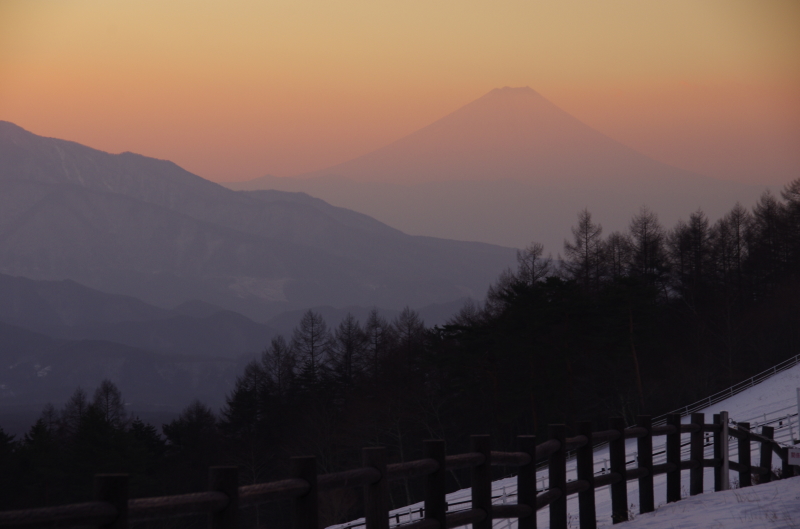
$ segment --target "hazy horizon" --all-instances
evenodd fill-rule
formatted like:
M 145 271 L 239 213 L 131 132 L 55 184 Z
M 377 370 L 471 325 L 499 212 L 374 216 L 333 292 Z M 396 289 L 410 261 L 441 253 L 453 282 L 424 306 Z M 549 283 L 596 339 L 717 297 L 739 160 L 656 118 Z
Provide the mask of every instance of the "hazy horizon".
M 242 181 L 265 175 L 296 176 L 351 160 L 403 138 L 500 87 L 528 86 L 571 115 L 613 139 L 660 162 L 714 178 L 754 184 L 783 184 L 800 172 L 800 34 L 795 30 L 800 11 L 797 3 L 724 2 L 649 4 L 620 1 L 600 4 L 515 2 L 498 6 L 444 3 L 394 6 L 271 3 L 267 5 L 240 4 L 233 10 L 182 2 L 118 5 L 86 0 L 61 4 L 8 1 L 0 9 L 0 117 L 39 135 L 69 139 L 108 152 L 131 151 L 174 162 L 211 181 Z

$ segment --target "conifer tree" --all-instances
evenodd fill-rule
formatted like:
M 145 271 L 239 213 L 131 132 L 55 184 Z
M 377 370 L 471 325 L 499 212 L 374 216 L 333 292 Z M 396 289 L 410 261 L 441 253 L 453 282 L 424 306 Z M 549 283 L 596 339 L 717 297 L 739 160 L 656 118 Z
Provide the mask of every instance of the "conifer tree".
M 282 401 L 286 399 L 292 391 L 295 380 L 295 373 L 297 362 L 295 351 L 288 344 L 282 335 L 278 335 L 272 339 L 269 347 L 262 352 L 261 365 L 265 372 L 273 393 L 277 399 Z
M 788 270 L 796 276 L 800 267 L 800 178 L 797 178 L 785 186 L 781 193 L 782 198 L 786 201 L 784 208 L 784 212 L 786 228 L 786 238 L 788 266 Z
M 552 257 L 543 258 L 544 250 L 544 246 L 540 243 L 533 242 L 524 249 L 517 251 L 517 258 L 518 268 L 516 273 L 514 279 L 528 285 L 532 285 L 553 273 L 552 261 Z
M 107 379 L 104 379 L 96 390 L 93 397 L 92 406 L 96 407 L 101 413 L 102 417 L 111 425 L 116 428 L 122 428 L 125 424 L 127 413 L 124 400 L 117 386 Z
M 18 444 L 14 441 L 15 436 L 7 434 L 0 426 L 0 467 L 3 471 L 0 474 L 0 509 L 9 509 L 13 508 L 11 487 L 13 487 L 18 476 L 18 469 L 16 467 L 17 460 L 16 455 Z
M 331 338 L 327 325 L 323 317 L 312 310 L 307 310 L 293 334 L 292 347 L 302 364 L 300 374 L 303 385 L 307 388 L 315 386 L 320 382 L 326 363 L 329 351 Z
M 572 228 L 573 242 L 564 241 L 565 260 L 564 267 L 570 276 L 585 288 L 596 290 L 599 286 L 601 280 L 605 273 L 605 259 L 602 235 L 602 225 L 594 223 L 587 208 L 578 213 L 578 225 Z
M 170 423 L 162 425 L 162 430 L 167 441 L 167 450 L 172 464 L 175 477 L 179 479 L 183 487 L 203 487 L 207 482 L 207 470 L 209 466 L 220 464 L 224 461 L 225 454 L 222 450 L 222 441 L 215 414 L 209 407 L 198 400 L 194 400 Z
M 469 298 L 464 303 L 457 313 L 447 322 L 448 325 L 465 326 L 463 327 L 475 325 L 482 321 L 485 315 L 485 313 L 475 301 Z
M 331 342 L 330 353 L 333 370 L 338 381 L 345 386 L 352 386 L 355 380 L 361 374 L 364 364 L 364 359 L 368 342 L 368 337 L 359 322 L 349 312 L 338 326 Z
M 395 318 L 393 325 L 397 338 L 397 346 L 407 366 L 418 356 L 422 349 L 424 341 L 424 323 L 417 312 L 406 306 L 401 313 Z
M 70 434 L 77 432 L 81 422 L 88 411 L 90 405 L 86 392 L 79 386 L 73 393 L 65 405 L 61 413 L 61 420 L 67 433 Z
M 264 424 L 266 417 L 266 409 L 269 405 L 270 395 L 268 377 L 261 363 L 253 359 L 245 366 L 244 373 L 237 378 L 234 389 L 226 400 L 226 405 L 222 412 L 224 419 L 223 423 L 228 431 L 237 436 L 253 435 Z
M 615 231 L 610 234 L 603 245 L 603 249 L 606 259 L 609 275 L 614 279 L 619 279 L 627 274 L 630 259 L 631 249 L 631 243 L 629 237 L 625 234 Z
M 668 263 L 665 246 L 666 234 L 655 213 L 643 206 L 638 214 L 634 216 L 629 225 L 629 239 L 631 243 L 629 261 L 629 273 L 650 283 L 663 285 L 663 281 L 668 270 Z
M 484 309 L 485 313 L 490 317 L 499 317 L 507 305 L 506 296 L 509 290 L 514 284 L 518 282 L 517 276 L 509 267 L 506 270 L 502 271 L 495 282 L 488 287 L 486 298 L 486 303 Z M 518 261 L 519 259 L 519 251 L 518 253 Z
M 170 445 L 181 450 L 193 450 L 203 445 L 212 438 L 216 436 L 217 428 L 217 420 L 212 410 L 200 401 L 196 399 L 185 408 L 178 417 L 169 423 L 162 426 L 162 430 Z
M 746 241 L 750 223 L 750 213 L 738 202 L 731 211 L 715 223 L 711 231 L 711 242 L 713 250 L 713 258 L 717 280 L 729 294 L 739 291 L 742 287 L 742 267 L 747 255 L 747 246 Z
M 758 203 L 754 206 L 752 214 L 753 218 L 749 240 L 751 271 L 759 288 L 771 289 L 785 271 L 787 245 L 784 244 L 784 232 L 786 216 L 780 203 L 773 194 L 767 191 L 761 197 Z
M 0 461 L 2 461 L 12 450 L 14 446 L 14 435 L 8 435 L 0 426 Z
M 367 354 L 369 357 L 370 370 L 371 374 L 376 379 L 379 375 L 382 361 L 393 346 L 395 338 L 395 334 L 393 328 L 386 319 L 379 315 L 377 309 L 373 308 L 370 312 L 365 327 L 365 332 L 367 339 Z

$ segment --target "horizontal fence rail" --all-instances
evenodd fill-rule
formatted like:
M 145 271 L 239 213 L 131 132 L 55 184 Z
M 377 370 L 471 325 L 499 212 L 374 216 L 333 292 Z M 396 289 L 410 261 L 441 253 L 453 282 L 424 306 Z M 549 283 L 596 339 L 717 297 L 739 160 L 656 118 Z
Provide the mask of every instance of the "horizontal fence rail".
M 796 355 L 760 373 L 698 401 L 668 413 L 658 416 L 653 419 L 654 424 L 660 424 L 665 422 L 668 415 L 677 413 L 684 417 L 712 405 L 722 401 L 743 391 L 752 387 L 777 374 L 800 364 L 800 355 Z
M 703 493 L 703 468 L 714 468 L 714 490 L 727 490 L 729 470 L 738 473 L 740 486 L 751 485 L 754 474 L 762 483 L 795 475 L 799 469 L 789 465 L 787 449 L 774 440 L 774 427 L 762 424 L 761 433 L 752 432 L 748 422 L 734 423 L 724 411 L 707 424 L 703 413 L 692 413 L 690 424 L 681 424 L 680 413 L 669 414 L 664 425 L 654 426 L 651 416 L 638 416 L 636 426 L 626 428 L 622 418 L 610 418 L 608 430 L 594 431 L 590 422 L 578 423 L 575 437 L 565 437 L 565 425 L 549 425 L 549 439 L 537 445 L 535 436 L 519 436 L 517 452 L 491 451 L 489 435 L 472 435 L 470 453 L 446 455 L 444 441 L 424 441 L 424 459 L 387 465 L 385 448 L 364 448 L 362 468 L 318 475 L 315 457 L 292 457 L 292 475 L 289 479 L 239 487 L 237 467 L 211 467 L 207 492 L 148 498 L 128 499 L 128 475 L 116 474 L 95 475 L 95 501 L 62 506 L 0 512 L 0 528 L 24 528 L 94 526 L 109 529 L 126 529 L 129 521 L 207 514 L 210 529 L 236 529 L 240 507 L 287 500 L 293 503 L 293 526 L 297 529 L 318 529 L 318 494 L 322 491 L 345 488 L 363 488 L 365 520 L 365 529 L 389 529 L 389 481 L 404 479 L 425 479 L 424 507 L 419 510 L 421 519 L 402 525 L 408 529 L 444 529 L 472 523 L 474 529 L 491 529 L 493 519 L 517 519 L 519 529 L 536 529 L 536 511 L 549 507 L 551 529 L 567 529 L 567 497 L 578 494 L 580 529 L 596 529 L 595 488 L 610 486 L 614 524 L 629 519 L 627 481 L 638 480 L 640 513 L 652 512 L 655 507 L 653 476 L 666 474 L 666 502 L 681 500 L 681 471 L 690 471 L 690 496 Z M 446 500 L 446 471 L 470 468 L 472 477 L 469 508 L 452 512 Z M 504 500 L 516 495 L 516 504 L 493 505 L 491 466 L 515 467 L 517 471 L 517 494 L 503 496 Z M 609 462 L 606 473 L 596 475 L 594 468 L 594 448 L 608 442 Z M 665 437 L 665 463 L 653 464 L 653 437 Z M 546 462 L 550 487 L 537 491 L 536 465 Z M 567 450 L 575 450 L 578 479 L 567 482 Z M 637 467 L 630 467 L 626 457 L 625 440 L 637 439 Z M 778 473 L 771 468 L 773 453 L 781 459 L 783 465 Z M 758 462 L 751 461 L 751 442 L 760 446 Z M 729 460 L 731 441 L 738 447 L 738 461 Z M 703 458 L 706 446 L 714 446 L 714 458 Z

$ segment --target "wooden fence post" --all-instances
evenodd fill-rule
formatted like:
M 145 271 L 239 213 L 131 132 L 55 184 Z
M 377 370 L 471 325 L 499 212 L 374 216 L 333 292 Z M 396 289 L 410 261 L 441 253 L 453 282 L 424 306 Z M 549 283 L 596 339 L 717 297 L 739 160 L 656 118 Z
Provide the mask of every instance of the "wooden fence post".
M 767 474 L 760 475 L 760 483 L 767 483 L 771 481 L 772 477 L 772 456 L 773 450 L 771 445 L 766 443 L 761 443 L 760 452 L 760 466 L 768 470 Z M 762 431 L 761 435 L 769 439 L 773 439 L 774 435 L 774 428 L 770 426 L 762 426 Z
M 667 472 L 667 503 L 680 501 L 681 497 L 680 445 L 681 441 L 680 422 L 681 417 L 680 414 L 669 414 L 667 417 L 667 424 L 675 427 L 675 432 L 666 435 L 666 450 L 667 462 L 674 465 L 673 469 Z
M 492 506 L 491 489 L 492 485 L 491 474 L 491 441 L 489 435 L 471 435 L 471 451 L 480 453 L 484 455 L 484 462 L 472 468 L 472 509 L 482 509 L 487 515 L 480 521 L 473 524 L 473 529 L 492 529 Z
M 730 470 L 730 466 L 728 462 L 731 456 L 730 443 L 730 436 L 728 432 L 729 425 L 728 420 L 728 411 L 721 411 L 719 414 L 719 421 L 722 426 L 722 431 L 720 434 L 720 439 L 722 454 L 722 465 L 720 475 L 720 482 L 721 490 L 727 490 L 731 488 L 730 479 L 731 475 Z
M 389 529 L 389 484 L 386 478 L 387 464 L 387 458 L 386 449 L 382 447 L 369 447 L 362 450 L 363 466 L 376 468 L 380 474 L 378 482 L 364 486 L 366 529 Z
M 423 443 L 424 449 L 424 457 L 435 460 L 438 464 L 438 469 L 431 474 L 427 476 L 425 485 L 424 516 L 426 520 L 434 520 L 438 522 L 440 529 L 446 529 L 446 513 L 447 509 L 446 498 L 446 461 L 445 442 L 442 440 L 428 440 Z
M 743 437 L 738 438 L 738 461 L 740 466 L 739 475 L 739 484 L 740 488 L 752 485 L 751 462 L 751 450 L 749 434 L 750 428 L 750 423 L 746 422 L 739 422 L 737 425 L 737 430 L 743 433 Z
M 703 465 L 704 453 L 704 434 L 703 429 L 705 418 L 704 413 L 693 413 L 691 416 L 691 423 L 698 426 L 698 430 L 690 434 L 690 459 L 697 462 L 697 466 L 690 470 L 690 495 L 698 495 L 703 493 L 704 469 Z
M 644 436 L 637 439 L 637 446 L 639 463 L 639 467 L 647 469 L 648 474 L 639 478 L 638 482 L 639 488 L 639 494 L 640 512 L 642 514 L 654 511 L 653 463 L 652 434 L 652 417 L 649 415 L 641 415 L 637 417 L 637 425 L 646 429 L 648 433 Z
M 128 525 L 128 504 L 129 478 L 127 474 L 97 474 L 94 478 L 94 500 L 99 501 L 108 502 L 116 508 L 118 514 L 116 519 L 109 524 L 98 526 L 104 529 L 127 529 Z
M 566 426 L 563 424 L 552 424 L 548 426 L 549 438 L 558 441 L 559 447 L 557 451 L 551 455 L 548 461 L 549 485 L 551 489 L 558 489 L 561 493 L 559 497 L 549 505 L 550 521 L 550 529 L 567 529 L 568 523 L 567 506 L 566 481 L 566 448 L 565 444 L 566 434 Z
M 222 492 L 228 496 L 229 502 L 227 506 L 218 512 L 209 514 L 209 529 L 237 529 L 239 504 L 238 491 L 239 482 L 238 473 L 238 467 L 229 466 L 227 467 L 211 467 L 209 470 L 209 490 L 212 491 Z
M 529 455 L 531 460 L 529 464 L 520 467 L 518 471 L 517 482 L 517 503 L 527 505 L 532 508 L 532 515 L 519 519 L 517 529 L 537 529 L 536 495 L 537 497 L 536 482 L 536 462 L 535 458 L 536 446 L 536 437 L 532 435 L 528 436 L 517 436 L 518 450 Z
M 784 479 L 795 476 L 795 467 L 789 464 L 789 447 L 785 447 L 781 449 L 782 453 L 781 457 L 782 461 L 781 474 L 781 479 Z M 800 414 L 798 417 L 800 418 Z
M 627 482 L 625 444 L 624 432 L 625 428 L 625 423 L 622 417 L 609 418 L 609 423 L 610 429 L 619 432 L 619 437 L 609 442 L 610 472 L 621 475 L 621 480 L 611 485 L 612 514 L 612 524 L 628 521 Z
M 579 525 L 581 529 L 596 529 L 596 513 L 594 479 L 593 449 L 592 436 L 592 422 L 579 422 L 577 425 L 577 434 L 587 437 L 587 444 L 578 448 L 576 456 L 577 462 L 577 472 L 578 480 L 582 480 L 588 482 L 589 486 L 587 490 L 579 492 Z
M 717 492 L 724 490 L 722 486 L 722 432 L 715 431 L 713 434 L 713 458 L 720 461 L 720 465 L 713 467 L 714 477 L 714 490 Z M 714 425 L 719 425 L 721 429 L 721 418 L 719 414 L 713 414 L 712 420 Z
M 309 483 L 310 487 L 308 492 L 304 495 L 295 499 L 293 509 L 293 529 L 318 529 L 318 496 L 317 479 L 316 460 L 314 456 L 291 457 L 291 477 L 302 479 Z

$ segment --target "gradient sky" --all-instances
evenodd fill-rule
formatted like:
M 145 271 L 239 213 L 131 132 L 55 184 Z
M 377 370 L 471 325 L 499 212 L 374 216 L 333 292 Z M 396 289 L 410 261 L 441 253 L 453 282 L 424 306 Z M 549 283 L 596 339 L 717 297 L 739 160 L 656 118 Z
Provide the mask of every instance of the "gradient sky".
M 612 137 L 661 161 L 716 177 L 740 181 L 781 184 L 800 175 L 800 2 L 672 1 L 537 2 L 408 1 L 145 1 L 0 0 L 0 116 L 37 134 L 68 139 L 111 152 L 131 151 L 172 161 L 211 180 L 244 180 L 267 174 L 289 176 L 339 163 L 391 142 L 451 112 L 498 86 L 530 86 L 570 113 Z

